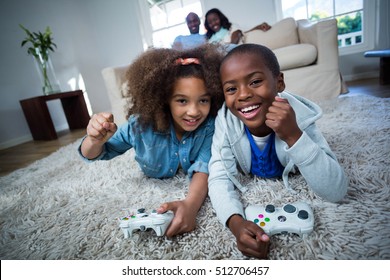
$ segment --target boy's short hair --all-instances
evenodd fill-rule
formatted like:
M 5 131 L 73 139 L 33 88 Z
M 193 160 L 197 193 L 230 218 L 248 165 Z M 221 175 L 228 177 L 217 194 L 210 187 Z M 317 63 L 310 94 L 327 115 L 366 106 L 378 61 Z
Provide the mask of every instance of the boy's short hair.
M 224 63 L 227 60 L 231 57 L 238 54 L 252 54 L 261 56 L 264 62 L 264 63 L 269 69 L 276 78 L 280 73 L 280 66 L 276 56 L 273 52 L 272 50 L 265 46 L 257 44 L 242 44 L 232 49 L 224 58 L 221 64 L 221 68 Z

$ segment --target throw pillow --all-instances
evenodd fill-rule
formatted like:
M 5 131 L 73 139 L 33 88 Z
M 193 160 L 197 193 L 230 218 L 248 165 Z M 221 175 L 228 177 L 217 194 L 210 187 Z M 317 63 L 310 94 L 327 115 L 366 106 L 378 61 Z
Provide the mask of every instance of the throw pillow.
M 293 45 L 273 50 L 279 62 L 281 71 L 287 70 L 310 65 L 316 61 L 317 57 L 317 50 L 315 46 L 310 44 L 296 44 L 298 45 Z

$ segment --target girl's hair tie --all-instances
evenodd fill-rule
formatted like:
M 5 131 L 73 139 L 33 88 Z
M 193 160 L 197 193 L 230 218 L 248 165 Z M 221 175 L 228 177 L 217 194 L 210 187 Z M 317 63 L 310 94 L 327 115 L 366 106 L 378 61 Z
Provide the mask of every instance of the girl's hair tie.
M 176 58 L 175 64 L 178 65 L 184 65 L 195 64 L 200 65 L 200 62 L 198 58 L 178 58 L 177 60 Z

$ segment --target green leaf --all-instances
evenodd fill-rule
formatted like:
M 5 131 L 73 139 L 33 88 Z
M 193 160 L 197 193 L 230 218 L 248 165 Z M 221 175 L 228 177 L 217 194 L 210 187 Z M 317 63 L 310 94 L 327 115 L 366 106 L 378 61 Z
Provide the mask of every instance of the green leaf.
M 44 33 L 40 32 L 41 31 L 35 32 L 31 32 L 21 24 L 18 25 L 25 31 L 25 32 L 27 36 L 21 43 L 21 47 L 22 47 L 28 43 L 29 43 L 33 46 L 29 48 L 28 48 L 27 52 L 35 57 L 38 57 L 35 50 L 38 47 L 44 60 L 48 60 L 48 52 L 50 51 L 54 52 L 54 48 L 57 48 L 57 45 L 51 40 L 53 40 L 51 36 L 52 34 L 51 30 L 49 26 L 47 26 Z

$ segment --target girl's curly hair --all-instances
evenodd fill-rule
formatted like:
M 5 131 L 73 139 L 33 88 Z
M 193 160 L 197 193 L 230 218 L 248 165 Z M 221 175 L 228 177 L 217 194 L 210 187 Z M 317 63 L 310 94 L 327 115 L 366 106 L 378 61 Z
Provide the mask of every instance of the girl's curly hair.
M 175 81 L 179 78 L 190 77 L 196 77 L 204 80 L 207 91 L 211 97 L 211 104 L 210 115 L 216 116 L 218 110 L 222 105 L 224 101 L 224 97 L 219 75 L 219 70 L 220 64 L 224 56 L 219 46 L 214 44 L 205 44 L 203 46 L 189 50 L 182 51 L 162 48 L 149 50 L 140 55 L 129 67 L 126 73 L 127 89 L 124 95 L 128 101 L 127 118 L 131 115 L 138 115 L 141 128 L 151 126 L 153 130 L 162 132 L 169 130 L 171 119 L 171 115 L 169 107 L 169 101 L 172 94 Z M 183 65 L 175 63 L 178 58 L 197 58 L 200 63 L 196 64 Z
M 209 25 L 207 21 L 207 16 L 210 14 L 217 14 L 220 20 L 221 27 L 225 28 L 225 29 L 229 30 L 232 24 L 228 19 L 219 9 L 215 8 L 213 8 L 208 11 L 205 16 L 205 20 L 204 25 L 207 31 L 206 34 L 206 36 L 209 40 L 214 33 L 215 33 Z

